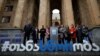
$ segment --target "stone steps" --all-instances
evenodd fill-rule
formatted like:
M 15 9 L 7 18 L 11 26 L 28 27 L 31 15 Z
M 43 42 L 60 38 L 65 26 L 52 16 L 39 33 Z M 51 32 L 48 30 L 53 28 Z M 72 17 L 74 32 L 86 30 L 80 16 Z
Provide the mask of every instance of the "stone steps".
M 4 52 L 6 53 L 1 53 L 0 55 L 3 56 L 100 56 L 100 52 Z

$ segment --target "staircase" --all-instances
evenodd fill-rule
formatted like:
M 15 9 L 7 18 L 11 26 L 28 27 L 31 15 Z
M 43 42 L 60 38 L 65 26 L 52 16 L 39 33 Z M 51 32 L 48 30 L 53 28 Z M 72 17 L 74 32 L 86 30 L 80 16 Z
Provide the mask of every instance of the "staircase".
M 0 29 L 0 44 L 4 43 L 6 41 L 10 41 L 12 43 L 21 43 L 23 39 L 23 34 L 21 29 Z
M 47 55 L 52 56 L 100 56 L 100 52 L 0 52 L 0 56 L 49 56 Z M 0 47 L 1 45 L 1 44 L 5 42 L 6 41 L 10 41 L 12 43 L 22 43 L 23 41 L 23 33 L 21 29 L 0 29 Z M 91 38 L 92 42 L 98 44 L 100 47 L 100 28 L 98 27 L 94 27 L 96 28 L 93 28 L 89 31 L 92 33 Z M 1 47 L 0 48 L 1 50 Z

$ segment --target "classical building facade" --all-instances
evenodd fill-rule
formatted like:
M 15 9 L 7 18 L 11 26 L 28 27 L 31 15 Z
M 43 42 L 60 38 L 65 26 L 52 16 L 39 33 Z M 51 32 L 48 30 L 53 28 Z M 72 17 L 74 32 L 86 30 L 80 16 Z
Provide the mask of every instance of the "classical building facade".
M 100 0 L 0 0 L 0 28 L 23 28 L 23 26 L 29 22 L 30 22 L 34 25 L 32 26 L 38 26 L 40 29 L 43 24 L 46 27 L 50 26 L 51 24 L 52 26 L 52 10 L 57 9 L 60 11 L 60 16 L 61 20 L 60 18 L 61 24 L 62 24 L 66 26 L 69 26 L 70 28 L 71 24 L 77 25 L 75 24 L 82 24 L 87 26 L 91 28 L 91 27 L 100 26 Z

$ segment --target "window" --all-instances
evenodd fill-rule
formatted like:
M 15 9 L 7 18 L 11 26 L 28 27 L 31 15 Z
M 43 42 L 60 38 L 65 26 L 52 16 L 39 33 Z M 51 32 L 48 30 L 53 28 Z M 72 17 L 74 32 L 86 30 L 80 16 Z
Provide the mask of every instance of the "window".
M 54 9 L 52 12 L 52 19 L 55 20 L 59 20 L 60 18 L 60 11 L 58 9 Z
M 15 1 L 13 0 L 6 0 L 6 4 L 10 4 Z
M 6 12 L 13 11 L 13 6 L 11 5 L 7 6 L 5 6 L 5 10 Z
M 6 3 L 7 4 L 11 4 L 11 0 L 7 0 Z
M 3 16 L 0 21 L 0 23 L 9 23 L 10 22 L 10 18 L 12 17 L 8 16 Z

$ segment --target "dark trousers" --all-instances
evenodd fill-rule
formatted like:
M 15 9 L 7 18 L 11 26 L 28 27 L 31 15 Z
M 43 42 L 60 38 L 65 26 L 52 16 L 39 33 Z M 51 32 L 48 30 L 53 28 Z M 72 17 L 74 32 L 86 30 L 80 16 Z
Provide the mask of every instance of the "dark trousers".
M 58 36 L 58 43 L 61 44 L 61 43 L 64 44 L 64 37 L 63 37 L 59 35 Z
M 48 35 L 47 41 L 51 40 L 50 39 L 50 35 Z
M 38 39 L 35 37 L 33 37 L 33 41 L 35 45 L 36 44 Z
M 71 38 L 69 34 L 68 33 L 66 37 L 65 35 L 65 41 L 66 39 L 69 44 L 71 40 Z
M 25 33 L 24 36 L 23 43 L 25 46 L 26 40 L 29 40 L 30 36 L 30 33 Z
M 68 43 L 70 43 L 71 39 L 70 37 L 66 37 L 65 40 L 67 40 Z
M 64 44 L 64 38 L 60 38 L 58 41 L 60 45 L 61 43 Z
M 77 36 L 77 42 L 79 43 L 83 43 L 83 37 L 81 36 Z
M 45 42 L 45 36 L 40 36 L 40 41 L 41 39 L 44 45 Z
M 91 45 L 92 43 L 92 42 L 89 36 L 88 35 L 88 39 L 90 43 Z
M 89 36 L 90 35 L 83 35 L 83 39 L 85 37 L 87 37 L 90 44 L 92 44 L 92 42 Z
M 72 33 L 70 36 L 73 43 L 76 43 L 76 38 Z
M 76 38 L 72 38 L 73 43 L 76 43 Z

